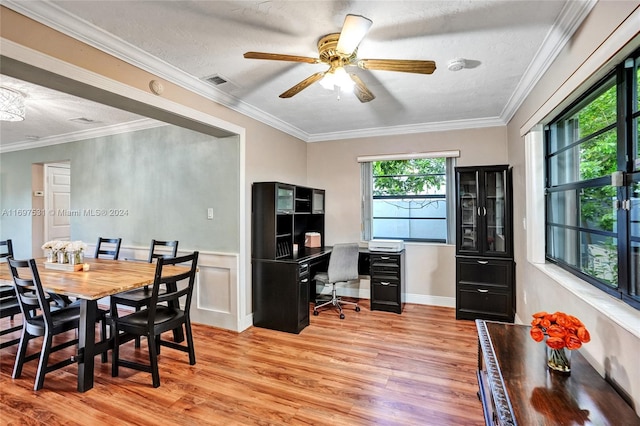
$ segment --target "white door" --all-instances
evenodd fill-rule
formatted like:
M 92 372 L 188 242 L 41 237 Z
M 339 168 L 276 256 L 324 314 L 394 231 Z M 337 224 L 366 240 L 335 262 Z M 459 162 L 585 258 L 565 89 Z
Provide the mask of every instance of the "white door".
M 72 215 L 70 207 L 70 196 L 71 192 L 70 177 L 70 163 L 57 163 L 55 164 L 45 164 L 45 210 L 47 213 L 45 217 L 45 241 L 56 240 L 70 240 L 70 219 Z

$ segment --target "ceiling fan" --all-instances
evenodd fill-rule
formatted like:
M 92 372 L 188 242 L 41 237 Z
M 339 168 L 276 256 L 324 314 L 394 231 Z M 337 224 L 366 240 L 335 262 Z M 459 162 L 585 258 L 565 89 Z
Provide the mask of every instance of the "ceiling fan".
M 318 42 L 319 58 L 314 58 L 301 56 L 258 52 L 246 52 L 243 58 L 275 60 L 316 64 L 323 63 L 329 65 L 329 69 L 323 72 L 318 72 L 303 80 L 278 96 L 282 98 L 290 98 L 319 80 L 325 88 L 332 89 L 336 88 L 340 89 L 352 87 L 357 98 L 364 103 L 376 98 L 356 74 L 346 72 L 344 67 L 353 66 L 368 70 L 379 70 L 427 74 L 433 73 L 436 68 L 435 62 L 427 60 L 366 59 L 357 59 L 357 48 L 367 33 L 372 24 L 371 20 L 363 16 L 348 14 L 345 19 L 341 32 L 328 34 L 320 38 Z

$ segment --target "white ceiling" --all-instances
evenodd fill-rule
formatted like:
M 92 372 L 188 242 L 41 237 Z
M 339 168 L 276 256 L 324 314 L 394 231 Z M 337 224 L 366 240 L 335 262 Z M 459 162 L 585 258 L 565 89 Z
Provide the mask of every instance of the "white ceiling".
M 83 1 L 21 2 L 8 0 L 4 5 L 153 72 L 158 75 L 307 141 L 505 124 L 543 72 L 592 7 L 594 1 L 537 0 L 393 1 Z M 256 51 L 317 57 L 317 41 L 324 34 L 340 31 L 345 15 L 351 13 L 368 17 L 374 23 L 358 50 L 358 58 L 435 60 L 438 69 L 431 75 L 353 69 L 377 98 L 368 103 L 361 103 L 352 95 L 344 94 L 339 101 L 335 94 L 316 83 L 289 99 L 280 99 L 278 95 L 312 74 L 326 69 L 327 65 L 244 59 L 243 52 Z M 18 141 L 27 135 L 43 137 L 70 131 L 68 118 L 92 115 L 102 122 L 139 120 L 139 116 L 107 111 L 95 104 L 86 105 L 70 96 L 41 92 L 24 84 L 21 89 L 28 94 L 27 120 L 1 127 L 2 144 Z M 447 70 L 447 63 L 454 58 L 465 58 L 469 67 L 456 72 Z M 201 80 L 212 75 L 219 75 L 229 82 L 215 87 Z M 56 102 L 56 106 L 42 107 L 44 101 Z M 22 84 L 4 79 L 2 85 Z

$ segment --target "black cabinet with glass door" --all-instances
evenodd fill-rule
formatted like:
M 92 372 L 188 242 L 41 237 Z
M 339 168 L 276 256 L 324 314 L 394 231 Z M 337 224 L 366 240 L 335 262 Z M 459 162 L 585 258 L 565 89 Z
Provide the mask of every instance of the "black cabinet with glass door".
M 257 182 L 252 185 L 252 275 L 253 323 L 257 326 L 294 333 L 298 333 L 309 324 L 310 280 L 315 270 L 326 270 L 328 257 L 324 255 L 324 222 L 325 190 L 276 182 Z M 320 247 L 314 248 L 304 247 L 306 232 L 317 232 L 321 235 Z
M 506 165 L 496 166 L 456 167 L 456 318 L 461 319 L 483 319 L 513 322 L 515 314 L 515 264 L 513 260 L 513 247 L 512 186 L 511 169 Z

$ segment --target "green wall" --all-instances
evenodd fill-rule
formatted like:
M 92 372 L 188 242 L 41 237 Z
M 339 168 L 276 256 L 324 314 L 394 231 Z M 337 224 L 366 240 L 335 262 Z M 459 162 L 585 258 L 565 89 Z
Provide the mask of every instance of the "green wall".
M 0 154 L 0 239 L 13 238 L 17 256 L 30 256 L 32 235 L 31 217 L 17 216 L 11 213 L 11 209 L 30 209 L 32 205 L 31 188 L 31 165 L 35 164 L 69 160 L 71 164 L 71 211 L 78 216 L 71 217 L 71 238 L 94 244 L 98 236 L 122 237 L 124 246 L 147 246 L 152 238 L 158 239 L 179 240 L 181 249 L 228 252 L 239 252 L 239 137 L 218 138 L 171 125 L 45 147 Z M 207 208 L 213 208 L 213 220 L 207 220 Z M 113 210 L 120 210 L 120 215 L 108 215 Z M 107 216 L 96 214 L 106 210 Z

